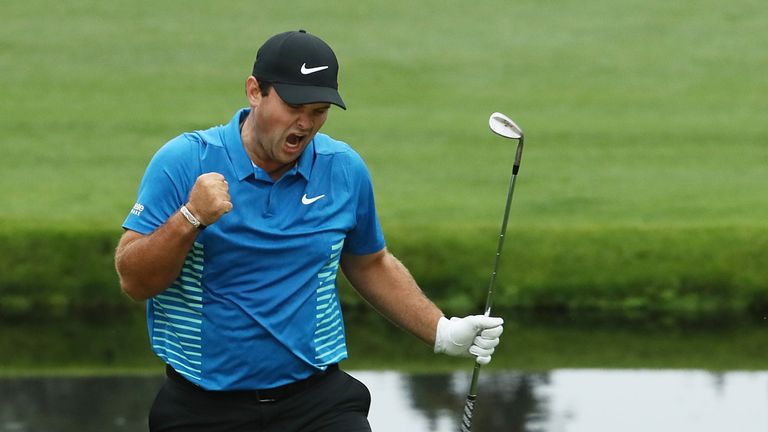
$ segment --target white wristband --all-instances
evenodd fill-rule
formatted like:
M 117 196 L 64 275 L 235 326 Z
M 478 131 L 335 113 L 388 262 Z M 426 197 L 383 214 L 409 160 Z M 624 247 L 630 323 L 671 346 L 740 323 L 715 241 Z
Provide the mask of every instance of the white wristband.
M 196 228 L 201 229 L 201 230 L 206 228 L 206 225 L 202 224 L 189 210 L 184 204 L 180 209 L 180 211 L 190 224 L 191 224 Z

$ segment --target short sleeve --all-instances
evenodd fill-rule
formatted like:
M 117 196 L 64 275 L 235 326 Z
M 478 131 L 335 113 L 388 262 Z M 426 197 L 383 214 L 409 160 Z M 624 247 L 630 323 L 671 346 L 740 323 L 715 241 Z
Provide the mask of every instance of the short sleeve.
M 197 177 L 201 174 L 200 161 L 200 144 L 193 134 L 184 134 L 170 141 L 160 148 L 149 163 L 140 184 L 136 202 L 123 223 L 123 228 L 135 231 L 147 235 L 159 227 L 185 203 Z
M 356 255 L 364 255 L 377 252 L 384 248 L 386 244 L 376 209 L 372 182 L 369 172 L 362 158 L 352 150 L 347 168 L 351 188 L 356 197 L 355 220 L 355 225 L 348 233 L 345 241 L 344 252 Z

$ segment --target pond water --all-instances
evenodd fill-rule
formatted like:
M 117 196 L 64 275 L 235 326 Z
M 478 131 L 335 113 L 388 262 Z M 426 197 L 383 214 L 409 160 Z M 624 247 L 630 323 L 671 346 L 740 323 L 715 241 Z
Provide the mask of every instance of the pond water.
M 768 432 L 768 372 L 681 370 L 613 369 L 557 369 L 538 373 L 507 371 L 488 371 L 481 374 L 473 431 L 612 432 L 648 432 L 717 431 Z M 137 431 L 146 430 L 146 412 L 163 377 L 159 376 L 118 376 L 114 377 L 0 377 L 0 432 L 88 432 Z M 412 374 L 399 372 L 354 370 L 349 372 L 368 385 L 374 396 L 369 420 L 375 431 L 416 431 L 455 432 L 472 370 L 437 374 Z

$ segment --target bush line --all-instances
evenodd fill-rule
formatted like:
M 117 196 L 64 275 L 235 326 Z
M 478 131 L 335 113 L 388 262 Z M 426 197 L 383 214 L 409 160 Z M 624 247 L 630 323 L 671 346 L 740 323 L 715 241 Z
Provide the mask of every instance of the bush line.
M 496 286 L 495 307 L 528 311 L 558 311 L 566 313 L 596 313 L 626 315 L 716 316 L 721 314 L 765 317 L 768 312 L 768 227 L 566 227 L 510 227 Z M 120 231 L 99 229 L 0 230 L 0 318 L 34 318 L 83 313 L 113 313 L 134 310 L 137 306 L 121 293 L 113 265 L 113 253 Z M 496 227 L 390 226 L 387 230 L 388 246 L 409 268 L 428 296 L 446 310 L 462 312 L 483 311 L 497 239 Z M 360 305 L 362 301 L 344 282 L 340 298 L 349 307 Z

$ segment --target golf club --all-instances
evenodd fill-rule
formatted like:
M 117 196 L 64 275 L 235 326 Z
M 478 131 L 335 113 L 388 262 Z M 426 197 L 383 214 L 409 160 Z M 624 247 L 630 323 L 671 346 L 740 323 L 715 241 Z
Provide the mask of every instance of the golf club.
M 524 140 L 523 132 L 508 116 L 495 111 L 489 118 L 489 126 L 492 131 L 505 138 L 518 140 L 517 148 L 510 182 L 507 195 L 504 214 L 498 242 L 493 270 L 491 274 L 484 315 L 490 316 L 498 267 L 506 233 L 509 216 L 510 207 L 512 199 L 517 175 L 519 170 Z M 460 425 L 460 432 L 471 432 L 472 417 L 477 396 L 477 384 L 480 368 L 480 364 L 476 362 Z

